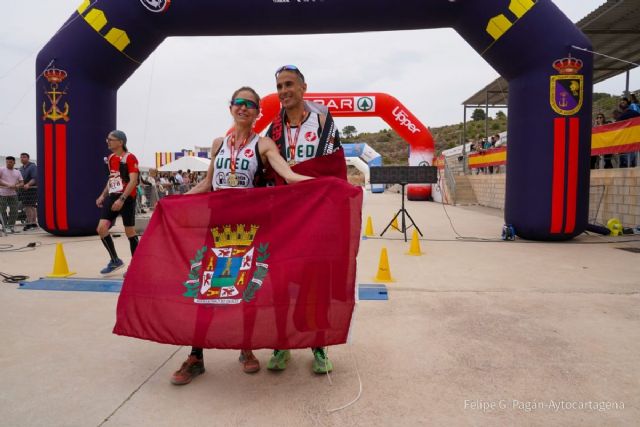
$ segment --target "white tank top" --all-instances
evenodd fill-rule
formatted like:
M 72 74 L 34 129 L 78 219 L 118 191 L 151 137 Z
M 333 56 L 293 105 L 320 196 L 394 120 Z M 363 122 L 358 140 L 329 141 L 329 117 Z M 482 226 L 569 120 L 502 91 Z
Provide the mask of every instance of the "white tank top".
M 297 136 L 295 151 L 295 163 L 299 163 L 316 157 L 320 140 L 320 123 L 318 113 L 310 112 L 307 117 L 300 126 L 300 130 L 298 132 L 298 126 L 289 129 L 285 126 L 284 132 L 286 133 L 286 143 L 285 152 L 287 161 L 291 160 L 289 145 L 292 143 L 289 138 L 293 139 Z
M 231 153 L 229 149 L 229 140 L 230 136 L 225 137 L 221 146 L 214 160 L 215 161 L 212 182 L 213 191 L 224 188 L 254 188 L 254 178 L 259 168 L 259 161 L 258 142 L 260 137 L 257 134 L 237 153 L 235 174 L 238 182 L 238 186 L 230 186 L 228 183 L 228 178 L 231 171 L 230 165 L 231 159 Z

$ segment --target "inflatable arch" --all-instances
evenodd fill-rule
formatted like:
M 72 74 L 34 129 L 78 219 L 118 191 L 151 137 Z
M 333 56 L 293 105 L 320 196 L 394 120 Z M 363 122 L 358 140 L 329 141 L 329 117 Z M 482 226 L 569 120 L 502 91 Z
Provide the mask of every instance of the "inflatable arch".
M 382 166 L 382 156 L 366 143 L 346 143 L 342 144 L 347 163 L 354 166 L 365 175 L 365 186 L 370 185 L 372 193 L 380 193 L 384 192 L 384 185 L 380 184 L 370 184 L 370 174 L 369 168 L 372 166 Z
M 104 136 L 116 126 L 117 90 L 166 37 L 175 36 L 293 34 L 355 32 L 452 27 L 495 69 L 509 81 L 509 170 L 506 186 L 505 218 L 521 237 L 542 240 L 566 240 L 584 232 L 588 216 L 589 156 L 593 57 L 588 53 L 571 49 L 572 45 L 591 48 L 589 41 L 550 0 L 330 0 L 311 2 L 276 0 L 221 1 L 199 0 L 123 0 L 95 1 L 85 0 L 39 53 L 36 62 L 36 92 L 37 148 L 42 185 L 38 187 L 40 220 L 44 229 L 58 235 L 93 234 L 99 214 L 94 201 L 103 185 Z M 282 62 L 288 61 L 283 53 Z
M 306 93 L 305 99 L 327 106 L 334 117 L 378 117 L 382 119 L 402 138 L 410 144 L 409 166 L 432 165 L 434 150 L 434 141 L 430 132 L 410 111 L 393 96 L 383 93 Z M 256 122 L 255 129 L 258 133 L 268 126 L 280 109 L 280 104 L 277 94 L 270 94 L 262 99 L 261 115 Z M 412 200 L 427 200 L 431 193 L 431 185 L 407 185 L 407 199 Z M 376 189 L 382 186 L 376 185 Z

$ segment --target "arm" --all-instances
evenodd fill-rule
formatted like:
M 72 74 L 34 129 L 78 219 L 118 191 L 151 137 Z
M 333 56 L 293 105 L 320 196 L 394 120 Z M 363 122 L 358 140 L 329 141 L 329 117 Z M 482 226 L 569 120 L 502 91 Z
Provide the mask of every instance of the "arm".
M 10 188 L 8 187 L 10 187 L 9 183 L 3 180 L 2 177 L 2 171 L 7 170 L 3 168 L 0 168 L 0 187 Z
M 215 158 L 223 142 L 223 138 L 217 138 L 212 142 L 211 153 L 212 158 L 206 175 L 204 179 L 197 183 L 192 189 L 184 194 L 196 194 L 203 193 L 211 191 L 212 187 L 212 179 L 214 171 Z
M 97 199 L 96 198 L 96 203 L 97 207 L 102 208 L 103 206 L 103 202 L 105 198 L 108 193 L 108 181 L 107 183 Z
M 267 137 L 264 137 L 259 140 L 260 155 L 267 160 L 276 172 L 289 183 L 294 183 L 308 180 L 314 178 L 307 176 L 298 174 L 292 171 L 290 167 L 280 154 L 273 140 Z

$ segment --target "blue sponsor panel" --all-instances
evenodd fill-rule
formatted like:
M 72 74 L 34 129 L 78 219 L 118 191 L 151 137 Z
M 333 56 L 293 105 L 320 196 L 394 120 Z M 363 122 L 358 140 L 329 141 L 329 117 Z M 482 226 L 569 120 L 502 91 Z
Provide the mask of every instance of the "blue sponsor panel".
M 382 166 L 382 156 L 366 143 L 346 143 L 342 145 L 345 153 L 345 157 L 349 158 L 350 157 L 359 158 L 365 162 L 368 167 L 377 166 Z M 380 184 L 371 184 L 371 193 L 380 193 L 384 192 L 384 185 Z

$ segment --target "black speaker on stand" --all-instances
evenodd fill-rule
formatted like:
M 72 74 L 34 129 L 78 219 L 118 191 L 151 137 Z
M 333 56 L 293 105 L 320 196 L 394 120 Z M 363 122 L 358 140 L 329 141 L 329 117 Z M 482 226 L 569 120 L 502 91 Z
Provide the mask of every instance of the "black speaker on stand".
M 432 166 L 389 166 L 385 167 L 370 167 L 370 184 L 401 184 L 401 207 L 386 227 L 381 234 L 382 237 L 399 215 L 401 219 L 401 226 L 400 230 L 404 235 L 405 243 L 407 240 L 407 231 L 411 226 L 415 227 L 419 234 L 423 236 L 420 230 L 415 223 L 409 213 L 405 208 L 405 186 L 408 184 L 433 184 L 437 183 L 437 168 Z M 411 223 L 408 227 L 405 216 Z

